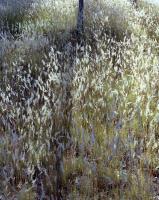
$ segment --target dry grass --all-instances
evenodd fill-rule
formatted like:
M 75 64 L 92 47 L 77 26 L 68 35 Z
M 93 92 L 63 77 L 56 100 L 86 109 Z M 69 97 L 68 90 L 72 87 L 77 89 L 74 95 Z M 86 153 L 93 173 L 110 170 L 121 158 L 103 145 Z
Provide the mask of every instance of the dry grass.
M 81 45 L 77 43 L 75 35 L 73 35 L 76 23 L 77 1 L 73 2 L 70 9 L 68 5 L 69 1 L 60 1 L 52 6 L 48 3 L 36 5 L 21 23 L 21 31 L 12 39 L 6 36 L 1 41 L 1 65 L 3 69 L 1 73 L 0 103 L 0 194 L 2 199 L 18 199 L 31 200 L 37 198 L 37 180 L 41 182 L 40 190 L 43 197 L 54 199 L 56 195 L 57 177 L 57 172 L 62 171 L 62 191 L 63 199 L 126 199 L 134 200 L 141 199 L 146 200 L 158 198 L 159 170 L 158 147 L 159 123 L 159 83 L 158 42 L 157 32 L 159 25 L 157 20 L 159 15 L 156 8 L 150 7 L 142 3 L 136 11 L 128 1 L 96 1 L 90 0 L 85 6 L 85 26 L 84 41 Z M 41 173 L 38 177 L 35 173 L 35 165 L 39 168 Z M 62 162 L 58 163 L 59 153 Z M 67 22 L 71 22 L 69 27 Z M 64 11 L 64 15 L 60 14 Z

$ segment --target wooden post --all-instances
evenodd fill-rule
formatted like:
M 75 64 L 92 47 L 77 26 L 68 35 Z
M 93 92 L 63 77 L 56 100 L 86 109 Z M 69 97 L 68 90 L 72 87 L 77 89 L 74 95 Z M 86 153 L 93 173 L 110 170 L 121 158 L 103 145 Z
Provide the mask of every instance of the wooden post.
M 77 32 L 80 36 L 83 32 L 84 30 L 84 0 L 79 0 L 79 7 L 78 11 L 77 26 Z

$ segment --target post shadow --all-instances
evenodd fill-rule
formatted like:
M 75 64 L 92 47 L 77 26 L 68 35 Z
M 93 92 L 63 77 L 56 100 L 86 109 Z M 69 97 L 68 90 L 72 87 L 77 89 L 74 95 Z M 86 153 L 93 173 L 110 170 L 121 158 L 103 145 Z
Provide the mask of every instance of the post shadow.
M 64 116 L 63 121 L 61 129 L 61 133 L 63 136 L 64 140 L 62 142 L 62 146 L 61 144 L 57 145 L 56 156 L 56 167 L 57 175 L 56 190 L 57 200 L 60 200 L 64 198 L 62 193 L 63 189 L 63 183 L 62 185 L 64 172 L 63 170 L 64 166 L 63 159 L 63 154 L 67 149 L 71 147 L 72 143 L 72 141 L 71 130 L 70 130 L 72 122 L 72 102 L 71 87 L 74 75 L 74 71 L 76 60 L 76 48 L 77 44 L 82 46 L 83 44 L 84 24 L 84 0 L 79 0 L 79 4 L 77 20 L 77 24 L 75 32 L 76 33 L 70 36 L 73 37 L 73 40 L 71 38 L 68 48 L 66 48 L 69 63 L 67 68 L 66 69 L 66 73 L 70 75 L 70 77 L 67 83 L 64 87 L 64 94 L 63 98 L 65 99 L 63 103 L 62 101 L 62 107 L 65 109 L 63 110 Z M 72 41 L 76 41 L 74 42 L 70 42 Z

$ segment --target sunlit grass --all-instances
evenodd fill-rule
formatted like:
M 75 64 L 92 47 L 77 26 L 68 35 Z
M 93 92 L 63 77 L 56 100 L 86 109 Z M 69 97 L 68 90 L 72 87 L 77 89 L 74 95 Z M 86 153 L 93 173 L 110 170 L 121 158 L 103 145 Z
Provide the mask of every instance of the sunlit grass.
M 56 194 L 56 147 L 56 140 L 59 139 L 66 149 L 63 153 L 63 164 L 61 168 L 63 172 L 63 193 L 70 199 L 153 199 L 157 194 L 154 180 L 157 176 L 159 163 L 158 155 L 159 151 L 158 141 L 159 119 L 159 81 L 158 40 L 157 31 L 159 27 L 157 19 L 159 15 L 156 8 L 147 6 L 141 2 L 137 11 L 128 1 L 87 1 L 85 8 L 85 19 L 84 48 L 77 44 L 71 33 L 76 29 L 77 9 L 77 1 L 70 1 L 49 1 L 35 4 L 25 17 L 20 22 L 21 31 L 12 39 L 5 37 L 1 40 L 2 48 L 1 65 L 8 67 L 2 70 L 3 85 L 0 89 L 0 136 L 1 140 L 0 147 L 0 165 L 3 171 L 0 183 L 1 192 L 8 200 L 13 197 L 30 200 L 36 198 L 36 184 L 33 178 L 35 165 L 40 166 L 43 176 L 43 194 L 48 197 Z M 68 138 L 70 133 L 73 138 Z M 68 137 L 63 139 L 63 135 Z

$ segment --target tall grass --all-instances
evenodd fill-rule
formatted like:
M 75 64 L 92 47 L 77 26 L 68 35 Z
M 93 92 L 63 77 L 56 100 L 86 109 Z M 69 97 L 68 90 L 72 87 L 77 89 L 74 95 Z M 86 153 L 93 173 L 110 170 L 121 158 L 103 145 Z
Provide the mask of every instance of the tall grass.
M 158 38 L 157 34 L 158 26 L 158 14 L 157 9 L 147 3 L 141 2 L 137 10 L 127 1 L 102 1 L 89 0 L 85 6 L 85 26 L 83 41 L 79 44 L 76 37 L 77 1 L 43 1 L 33 5 L 19 24 L 20 29 L 17 34 L 9 36 L 4 34 L 1 40 L 1 64 L 0 113 L 0 194 L 2 199 L 21 199 L 28 200 L 38 198 L 55 199 L 61 195 L 63 199 L 157 199 L 158 192 L 158 168 L 159 162 L 158 158 L 159 110 L 159 85 Z M 61 189 L 60 194 L 57 190 L 58 185 Z M 61 174 L 60 181 L 57 175 Z

